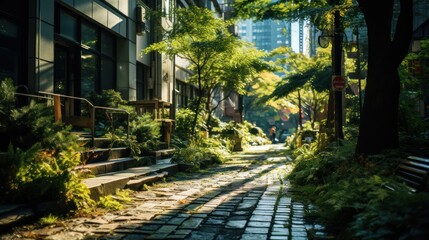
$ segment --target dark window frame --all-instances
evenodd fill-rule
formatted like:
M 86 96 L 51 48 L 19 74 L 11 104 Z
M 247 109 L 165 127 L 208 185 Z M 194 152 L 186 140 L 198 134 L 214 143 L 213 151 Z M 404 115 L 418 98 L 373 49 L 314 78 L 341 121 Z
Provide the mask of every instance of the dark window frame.
M 97 72 L 96 81 L 94 85 L 94 93 L 102 93 L 102 86 L 103 77 L 102 70 L 102 61 L 111 61 L 115 67 L 113 69 L 111 84 L 112 88 L 116 89 L 117 74 L 116 70 L 117 60 L 117 44 L 115 35 L 101 27 L 68 9 L 56 3 L 55 10 L 55 23 L 54 27 L 55 39 L 55 44 L 79 48 L 79 57 L 80 61 L 78 64 L 82 70 L 82 63 L 81 59 L 83 51 L 87 51 L 97 56 L 97 61 L 96 66 Z M 76 19 L 77 23 L 77 37 L 76 41 L 65 36 L 61 35 L 61 14 L 64 13 Z M 95 47 L 92 47 L 82 43 L 82 30 L 84 25 L 96 30 L 97 39 L 97 43 Z M 102 48 L 102 42 L 105 36 L 109 36 L 112 41 L 113 47 L 113 56 L 109 53 L 104 52 Z M 82 82 L 82 73 L 80 70 L 78 79 Z M 80 96 L 81 89 L 74 95 Z M 81 88 L 80 82 L 77 87 Z

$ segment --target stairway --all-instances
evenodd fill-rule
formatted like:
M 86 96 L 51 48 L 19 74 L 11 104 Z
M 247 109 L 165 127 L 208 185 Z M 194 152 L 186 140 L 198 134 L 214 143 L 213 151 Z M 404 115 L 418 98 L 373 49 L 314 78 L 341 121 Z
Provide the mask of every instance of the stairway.
M 123 147 L 109 147 L 110 143 L 109 139 L 105 138 L 95 138 L 93 147 L 82 152 L 82 165 L 78 166 L 75 170 L 87 176 L 83 181 L 86 186 L 90 189 L 92 199 L 97 200 L 102 196 L 104 196 L 116 193 L 117 189 L 124 189 L 141 190 L 144 184 L 149 184 L 162 179 L 167 176 L 175 174 L 178 170 L 178 165 L 170 162 L 175 149 L 162 149 L 145 156 L 141 156 L 137 158 L 130 156 L 130 149 Z M 74 133 L 79 135 L 79 140 L 86 144 L 90 144 L 92 140 L 86 133 Z

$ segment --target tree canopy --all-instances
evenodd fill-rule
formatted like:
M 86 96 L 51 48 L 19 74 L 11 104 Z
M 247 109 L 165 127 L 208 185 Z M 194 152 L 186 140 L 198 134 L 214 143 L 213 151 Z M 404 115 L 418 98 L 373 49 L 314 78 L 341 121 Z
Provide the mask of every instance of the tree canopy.
M 195 133 L 196 120 L 201 108 L 201 104 L 205 101 L 204 109 L 210 114 L 213 110 L 212 99 L 217 92 L 223 90 L 234 91 L 238 93 L 244 93 L 246 85 L 251 81 L 257 72 L 270 67 L 269 64 L 262 60 L 266 54 L 256 49 L 249 44 L 241 40 L 229 32 L 228 28 L 234 22 L 230 21 L 226 21 L 216 17 L 210 10 L 194 6 L 189 8 L 179 8 L 175 13 L 176 22 L 170 29 L 164 29 L 162 33 L 163 37 L 162 41 L 155 43 L 144 49 L 144 53 L 155 51 L 163 53 L 183 59 L 189 62 L 188 68 L 194 73 L 188 80 L 190 84 L 194 84 L 198 89 L 198 93 L 194 110 L 195 118 L 193 125 L 193 130 Z M 208 121 L 211 118 L 207 116 Z
M 407 53 L 412 35 L 413 9 L 413 1 L 407 0 L 383 0 L 375 1 L 371 0 L 315 1 L 299 0 L 293 1 L 279 0 L 275 1 L 267 0 L 237 0 L 234 5 L 236 17 L 250 18 L 258 20 L 271 18 L 288 20 L 307 19 L 314 25 L 320 29 L 332 29 L 331 18 L 327 16 L 334 11 L 339 11 L 343 19 L 342 24 L 352 23 L 351 19 L 359 20 L 364 19 L 367 27 L 368 45 L 368 70 L 364 104 L 361 116 L 359 135 L 356 151 L 357 155 L 375 154 L 387 149 L 399 147 L 398 122 L 398 115 L 400 84 L 400 79 L 398 73 L 398 67 Z M 383 139 L 383 141 L 373 141 L 376 139 Z

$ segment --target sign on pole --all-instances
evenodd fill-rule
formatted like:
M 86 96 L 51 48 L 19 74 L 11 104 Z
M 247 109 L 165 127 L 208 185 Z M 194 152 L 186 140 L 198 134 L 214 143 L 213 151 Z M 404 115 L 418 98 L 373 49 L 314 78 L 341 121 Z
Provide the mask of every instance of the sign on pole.
M 343 91 L 346 87 L 346 81 L 344 77 L 340 75 L 333 75 L 332 78 L 332 87 L 334 91 Z

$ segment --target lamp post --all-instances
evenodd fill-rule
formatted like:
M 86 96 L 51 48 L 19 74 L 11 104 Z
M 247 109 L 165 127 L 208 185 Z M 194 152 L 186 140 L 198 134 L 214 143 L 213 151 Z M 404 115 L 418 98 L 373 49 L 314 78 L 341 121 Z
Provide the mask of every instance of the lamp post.
M 334 34 L 328 34 L 322 33 L 322 35 L 318 37 L 318 42 L 320 47 L 324 48 L 328 47 L 330 39 L 332 42 L 332 64 L 333 70 L 332 83 L 334 103 L 334 123 L 335 141 L 339 143 L 339 140 L 344 139 L 343 128 L 343 92 L 346 87 L 346 81 L 342 75 L 343 57 L 343 51 L 342 47 L 343 43 L 343 27 L 341 22 L 341 18 L 339 9 L 334 9 Z M 331 0 L 331 4 L 338 6 L 340 1 L 341 0 Z

